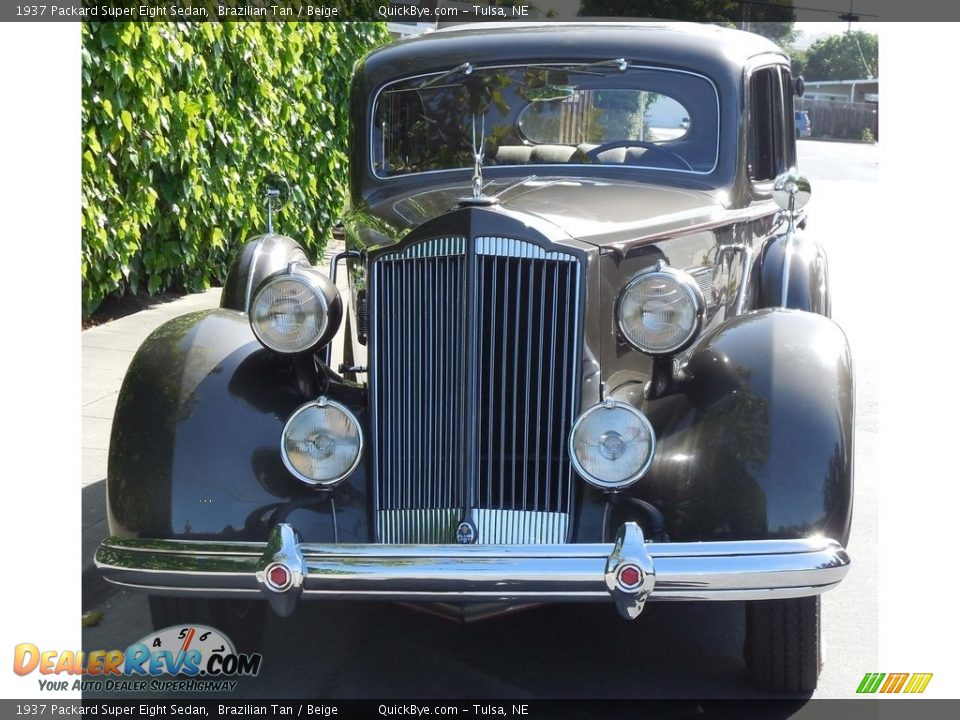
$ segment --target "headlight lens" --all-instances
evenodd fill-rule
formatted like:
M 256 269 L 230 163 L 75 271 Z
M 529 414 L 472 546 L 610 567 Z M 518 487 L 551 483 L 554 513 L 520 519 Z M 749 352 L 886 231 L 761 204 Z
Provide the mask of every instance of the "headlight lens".
M 684 348 L 692 341 L 699 329 L 704 311 L 703 296 L 695 280 L 688 274 L 659 264 L 655 269 L 642 272 L 633 278 L 622 291 L 618 302 L 617 313 L 620 330 L 627 341 L 637 349 L 648 354 L 659 355 L 674 353 Z
M 323 397 L 298 408 L 289 419 L 283 431 L 281 450 L 284 463 L 293 474 L 308 484 L 328 486 L 334 485 L 349 475 L 359 463 L 362 449 L 362 438 L 359 423 L 354 415 L 341 404 Z
M 329 310 L 326 298 L 312 282 L 310 277 L 286 273 L 265 282 L 258 291 L 251 305 L 250 319 L 252 329 L 259 340 L 268 348 L 280 353 L 299 353 L 316 346 L 327 329 Z
M 655 448 L 655 435 L 649 420 L 640 412 L 626 403 L 609 399 L 585 411 L 574 424 L 570 438 L 570 453 L 572 462 L 580 475 L 590 483 L 603 489 L 618 489 L 626 487 L 638 480 L 649 468 L 653 460 Z

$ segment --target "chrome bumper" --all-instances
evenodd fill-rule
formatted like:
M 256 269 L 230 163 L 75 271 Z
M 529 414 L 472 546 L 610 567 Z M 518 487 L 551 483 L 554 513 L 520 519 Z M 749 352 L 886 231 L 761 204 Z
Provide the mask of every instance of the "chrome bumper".
M 108 582 L 154 594 L 197 595 L 221 597 L 265 596 L 280 615 L 290 614 L 300 597 L 369 599 L 421 602 L 541 602 L 614 600 L 623 617 L 636 618 L 647 600 L 749 600 L 797 597 L 818 594 L 838 584 L 848 572 L 850 558 L 839 543 L 823 538 L 730 542 L 646 543 L 639 527 L 632 522 L 621 526 L 615 544 L 513 545 L 347 545 L 302 543 L 291 525 L 277 524 L 266 543 L 189 541 L 109 538 L 100 545 L 94 560 Z

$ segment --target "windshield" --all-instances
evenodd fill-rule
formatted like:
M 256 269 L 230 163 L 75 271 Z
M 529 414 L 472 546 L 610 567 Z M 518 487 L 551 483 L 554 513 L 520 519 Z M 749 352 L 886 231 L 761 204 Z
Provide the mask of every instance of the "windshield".
M 647 67 L 547 66 L 543 65 L 478 69 L 466 64 L 443 73 L 394 82 L 386 86 L 376 98 L 371 136 L 372 167 L 378 177 L 474 167 L 474 149 L 482 149 L 484 166 L 577 165 L 595 164 L 649 168 L 665 171 L 701 174 L 712 172 L 717 163 L 719 110 L 716 89 L 707 78 L 687 72 Z

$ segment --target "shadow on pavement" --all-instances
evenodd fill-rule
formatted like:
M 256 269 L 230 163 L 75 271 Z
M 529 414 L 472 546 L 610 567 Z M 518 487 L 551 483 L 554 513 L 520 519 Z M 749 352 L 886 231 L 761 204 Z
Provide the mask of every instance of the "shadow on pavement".
M 106 510 L 105 479 L 86 486 L 82 490 L 82 530 L 81 553 L 82 583 L 82 612 L 94 609 L 116 590 L 102 579 L 93 562 L 95 552 L 100 542 L 108 536 Z

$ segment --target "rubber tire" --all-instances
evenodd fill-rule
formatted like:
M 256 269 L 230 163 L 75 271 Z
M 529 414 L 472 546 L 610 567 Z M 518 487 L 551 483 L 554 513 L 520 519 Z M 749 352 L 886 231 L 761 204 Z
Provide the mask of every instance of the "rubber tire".
M 266 601 L 248 601 L 150 596 L 149 601 L 152 624 L 155 632 L 174 625 L 196 624 L 207 625 L 223 632 L 233 643 L 238 652 L 252 652 L 259 651 L 262 645 L 267 611 Z
M 746 602 L 746 634 L 744 646 L 744 657 L 754 682 L 759 688 L 772 693 L 799 694 L 813 692 L 817 686 L 821 663 L 820 597 L 814 596 L 793 599 Z

